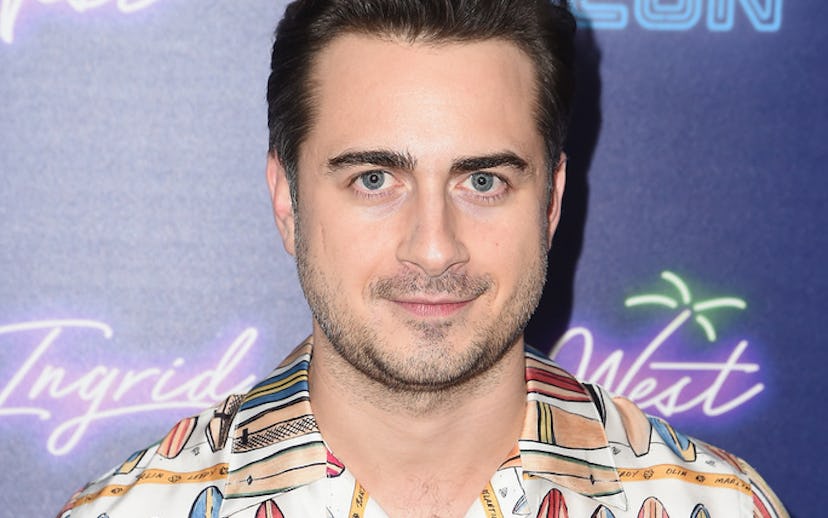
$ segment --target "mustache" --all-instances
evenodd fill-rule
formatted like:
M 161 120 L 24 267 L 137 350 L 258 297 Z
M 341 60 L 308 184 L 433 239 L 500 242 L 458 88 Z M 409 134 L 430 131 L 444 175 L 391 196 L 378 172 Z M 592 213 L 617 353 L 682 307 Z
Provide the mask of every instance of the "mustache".
M 482 275 L 474 276 L 466 273 L 446 272 L 436 277 L 421 274 L 414 272 L 406 272 L 394 276 L 380 278 L 372 282 L 370 286 L 370 292 L 374 297 L 393 300 L 402 296 L 413 295 L 419 295 L 434 296 L 443 294 L 459 298 L 475 298 L 487 291 L 493 286 L 493 281 L 489 275 Z

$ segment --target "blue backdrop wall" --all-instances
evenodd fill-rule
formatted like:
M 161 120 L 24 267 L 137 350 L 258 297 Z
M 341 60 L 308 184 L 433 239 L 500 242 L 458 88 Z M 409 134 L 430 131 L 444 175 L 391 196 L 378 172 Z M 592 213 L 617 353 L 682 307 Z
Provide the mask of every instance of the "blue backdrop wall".
M 179 418 L 262 376 L 310 330 L 309 315 L 293 269 L 273 227 L 264 175 L 266 128 L 264 93 L 272 31 L 287 2 L 271 0 L 208 2 L 189 0 L 0 0 L 0 432 L 3 438 L 0 505 L 4 516 L 51 516 L 78 486 L 159 437 Z M 570 144 L 570 171 L 562 225 L 550 258 L 550 278 L 541 308 L 527 333 L 531 341 L 586 379 L 597 380 L 694 434 L 751 460 L 798 517 L 821 515 L 817 503 L 824 444 L 825 345 L 828 242 L 826 238 L 828 93 L 826 3 L 818 0 L 579 0 L 579 93 Z

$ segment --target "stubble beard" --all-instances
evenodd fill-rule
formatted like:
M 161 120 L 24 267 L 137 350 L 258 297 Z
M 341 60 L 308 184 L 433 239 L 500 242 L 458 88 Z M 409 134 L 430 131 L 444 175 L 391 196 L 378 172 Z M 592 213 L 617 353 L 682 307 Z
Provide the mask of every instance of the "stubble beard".
M 468 345 L 451 343 L 450 333 L 453 327 L 470 324 L 463 320 L 430 322 L 412 319 L 404 323 L 416 337 L 412 344 L 389 344 L 377 331 L 378 323 L 358 319 L 338 297 L 338 282 L 317 267 L 302 235 L 298 218 L 295 223 L 296 257 L 299 280 L 314 318 L 335 351 L 346 363 L 388 391 L 421 400 L 431 401 L 460 387 L 491 369 L 516 345 L 540 300 L 546 276 L 546 259 L 545 246 L 539 244 L 532 263 L 526 267 L 500 314 L 492 315 L 489 321 L 475 323 L 479 328 L 474 331 Z M 494 282 L 489 275 L 476 276 L 448 271 L 438 277 L 431 277 L 408 270 L 394 276 L 375 279 L 368 287 L 373 300 L 391 300 L 402 295 L 432 295 L 445 294 L 461 298 L 478 298 L 493 288 Z M 471 304 L 482 302 L 474 299 Z

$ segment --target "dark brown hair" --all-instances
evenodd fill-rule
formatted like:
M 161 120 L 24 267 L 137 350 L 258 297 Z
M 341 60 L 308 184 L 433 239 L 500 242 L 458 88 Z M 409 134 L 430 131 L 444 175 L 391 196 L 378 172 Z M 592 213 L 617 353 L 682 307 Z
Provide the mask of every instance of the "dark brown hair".
M 539 130 L 546 140 L 550 175 L 556 169 L 566 135 L 573 91 L 573 64 L 575 21 L 568 8 L 567 1 L 533 0 L 297 0 L 288 5 L 276 32 L 267 91 L 269 138 L 269 151 L 277 155 L 285 168 L 294 202 L 296 202 L 296 179 L 299 148 L 314 121 L 313 91 L 309 84 L 309 76 L 316 54 L 335 38 L 343 34 L 352 33 L 401 38 L 429 43 L 446 43 L 501 39 L 515 44 L 533 60 L 537 77 L 537 97 L 536 118 Z

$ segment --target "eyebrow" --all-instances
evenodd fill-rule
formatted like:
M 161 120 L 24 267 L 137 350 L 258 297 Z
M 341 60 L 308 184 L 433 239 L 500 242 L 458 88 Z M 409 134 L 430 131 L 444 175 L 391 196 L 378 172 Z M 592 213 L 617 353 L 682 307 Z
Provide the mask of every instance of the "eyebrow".
M 417 161 L 407 152 L 400 152 L 378 149 L 379 150 L 350 151 L 342 153 L 328 160 L 329 171 L 333 173 L 339 169 L 352 166 L 371 165 L 408 171 L 414 171 Z M 529 168 L 529 163 L 518 155 L 512 152 L 505 151 L 486 155 L 463 157 L 452 160 L 451 171 L 457 173 L 473 172 L 507 165 L 514 168 L 523 173 L 527 172 Z
M 331 172 L 344 167 L 363 165 L 370 165 L 410 171 L 414 170 L 417 161 L 407 152 L 403 153 L 387 150 L 367 150 L 365 151 L 351 151 L 340 154 L 328 160 L 328 166 Z
M 512 152 L 502 152 L 487 155 L 459 158 L 454 161 L 452 165 L 452 171 L 459 172 L 471 172 L 503 166 L 510 166 L 521 172 L 526 172 L 529 167 L 528 162 Z

